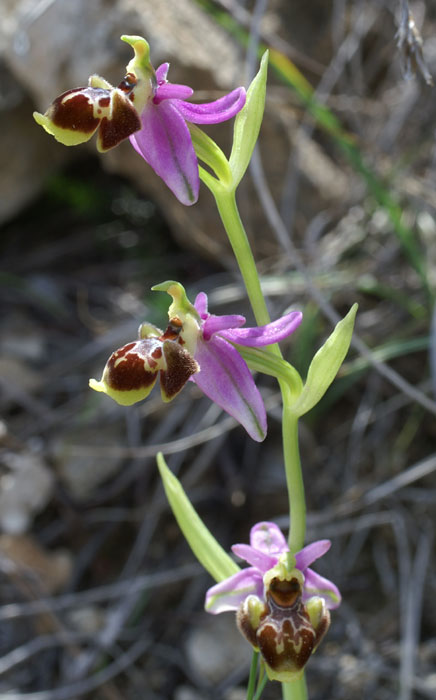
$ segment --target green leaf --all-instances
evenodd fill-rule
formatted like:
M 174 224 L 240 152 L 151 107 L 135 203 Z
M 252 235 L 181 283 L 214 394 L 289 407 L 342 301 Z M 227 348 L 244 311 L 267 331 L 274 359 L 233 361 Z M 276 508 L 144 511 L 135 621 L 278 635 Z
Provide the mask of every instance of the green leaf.
M 348 351 L 352 336 L 358 305 L 354 304 L 345 318 L 338 323 L 333 332 L 315 355 L 310 365 L 306 381 L 298 400 L 291 406 L 291 411 L 298 416 L 302 416 L 314 407 L 321 399 L 333 381 Z
M 190 502 L 181 484 L 167 466 L 162 453 L 158 453 L 157 462 L 167 498 L 176 519 L 188 543 L 197 559 L 217 582 L 224 580 L 240 570 L 238 566 L 218 543 L 200 518 Z
M 268 60 L 268 51 L 264 52 L 259 71 L 248 88 L 246 102 L 243 109 L 239 112 L 235 119 L 234 130 L 233 144 L 229 162 L 233 177 L 233 188 L 236 189 L 244 174 L 250 161 L 258 136 L 263 116 L 265 101 Z

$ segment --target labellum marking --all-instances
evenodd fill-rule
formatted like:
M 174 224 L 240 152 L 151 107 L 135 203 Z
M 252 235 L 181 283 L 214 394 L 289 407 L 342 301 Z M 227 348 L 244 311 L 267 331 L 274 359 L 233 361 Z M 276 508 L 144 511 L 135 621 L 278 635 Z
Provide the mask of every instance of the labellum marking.
M 151 369 L 148 356 L 150 352 L 150 344 L 154 345 L 156 341 L 150 340 L 143 340 L 128 344 L 111 355 L 107 363 L 105 380 L 110 388 L 117 391 L 127 391 L 136 390 L 147 387 L 154 383 L 158 369 L 148 370 Z
M 169 340 L 165 340 L 163 344 L 163 350 L 167 365 L 167 371 L 162 370 L 160 375 L 161 386 L 162 392 L 166 399 L 170 400 L 178 394 L 191 376 L 199 370 L 198 364 L 190 354 L 173 341 Z
M 141 121 L 135 109 L 131 103 L 121 91 L 115 89 L 112 93 L 112 111 L 111 118 L 104 117 L 101 121 L 98 137 L 98 149 L 104 152 L 116 146 L 122 141 L 135 132 L 141 129 Z
M 301 598 L 301 583 L 296 577 L 288 580 L 275 576 L 269 584 L 266 593 L 266 603 L 257 620 L 250 613 L 250 605 L 242 603 L 237 614 L 237 623 L 240 630 L 253 646 L 260 651 L 269 669 L 269 676 L 278 680 L 289 681 L 299 676 L 308 660 L 329 627 L 330 617 L 328 610 L 324 608 L 318 623 L 313 626 L 306 607 Z
M 91 88 L 81 88 L 68 91 L 56 99 L 49 109 L 47 115 L 56 127 L 69 130 L 92 134 L 98 126 L 100 120 L 94 116 L 94 109 L 93 104 L 95 97 L 93 93 L 104 91 Z

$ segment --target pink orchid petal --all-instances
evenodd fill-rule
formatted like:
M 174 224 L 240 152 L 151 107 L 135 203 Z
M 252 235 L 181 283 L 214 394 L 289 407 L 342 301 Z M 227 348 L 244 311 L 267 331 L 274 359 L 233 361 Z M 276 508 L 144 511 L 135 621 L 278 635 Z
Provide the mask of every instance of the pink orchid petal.
M 324 555 L 331 547 L 331 542 L 328 540 L 319 540 L 308 545 L 295 555 L 297 568 L 304 572 L 313 562 Z
M 335 584 L 326 578 L 318 574 L 309 568 L 304 572 L 305 580 L 303 590 L 303 603 L 314 596 L 322 597 L 325 601 L 327 608 L 332 609 L 337 608 L 341 602 L 341 595 Z
M 198 200 L 199 184 L 198 165 L 190 134 L 184 120 L 171 101 L 165 101 L 157 105 L 151 103 L 144 110 L 141 116 L 142 124 L 142 129 L 131 136 L 130 141 L 135 149 L 165 182 L 179 200 L 186 205 L 194 204 Z
M 302 318 L 302 312 L 294 311 L 284 316 L 279 319 L 264 326 L 251 328 L 231 329 L 220 332 L 220 335 L 233 343 L 246 346 L 255 347 L 261 347 L 279 342 L 294 332 L 301 322 Z
M 232 576 L 210 588 L 207 592 L 205 606 L 206 611 L 213 614 L 217 614 L 228 611 L 233 611 L 237 610 L 239 606 L 248 596 L 253 594 L 261 598 L 263 597 L 263 582 L 261 574 L 254 568 L 247 568 L 238 572 Z
M 197 104 L 190 103 L 183 101 L 176 101 L 176 107 L 185 120 L 198 124 L 214 124 L 222 122 L 231 118 L 237 114 L 245 104 L 246 96 L 244 88 L 238 88 L 228 94 L 217 100 L 209 103 Z
M 207 396 L 242 424 L 252 438 L 257 441 L 262 441 L 265 437 L 267 428 L 265 406 L 247 365 L 236 349 L 219 336 L 215 335 L 209 342 L 198 341 L 194 357 L 200 367 L 200 372 L 194 374 L 191 378 Z
M 205 292 L 200 292 L 195 299 L 194 306 L 202 319 L 206 319 L 208 315 L 208 298 Z
M 159 84 L 154 98 L 154 102 L 158 104 L 163 100 L 167 99 L 171 99 L 184 100 L 192 96 L 194 90 L 188 86 L 183 85 L 179 84 L 168 83 Z
M 242 559 L 243 559 L 263 573 L 265 573 L 277 563 L 277 556 L 271 556 L 260 551 L 246 544 L 235 544 L 232 547 L 232 552 Z
M 207 342 L 213 334 L 223 330 L 236 328 L 245 324 L 246 320 L 244 316 L 238 315 L 223 315 L 221 316 L 209 315 L 203 326 L 203 337 Z
M 167 76 L 169 68 L 169 62 L 166 62 L 162 64 L 156 69 L 156 79 L 158 83 L 159 84 L 164 82 L 167 80 Z
M 275 523 L 269 522 L 260 522 L 251 528 L 250 535 L 250 543 L 253 548 L 270 556 L 277 556 L 289 550 L 287 542 L 281 530 Z

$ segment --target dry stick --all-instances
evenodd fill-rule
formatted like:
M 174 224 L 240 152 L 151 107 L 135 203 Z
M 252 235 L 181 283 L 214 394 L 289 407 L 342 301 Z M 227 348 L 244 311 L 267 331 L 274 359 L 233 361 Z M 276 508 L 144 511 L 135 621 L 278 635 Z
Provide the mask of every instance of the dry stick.
M 309 529 L 317 528 L 325 524 L 350 515 L 391 495 L 395 492 L 436 471 L 436 454 L 421 461 L 409 468 L 405 470 L 400 474 L 388 480 L 354 499 L 350 503 L 349 499 L 339 502 L 332 508 L 322 512 L 309 515 L 308 520 Z M 288 522 L 288 515 L 276 520 L 281 527 L 285 527 Z M 348 521 L 343 521 L 337 525 L 340 533 L 343 523 L 348 527 Z M 336 525 L 333 532 L 336 533 Z
M 151 646 L 152 640 L 145 638 L 140 638 L 124 653 L 119 656 L 110 664 L 103 669 L 92 676 L 79 681 L 68 684 L 54 690 L 20 694 L 8 693 L 7 700 L 69 700 L 74 698 L 78 698 L 85 694 L 95 690 L 127 669 Z
M 49 635 L 41 635 L 20 646 L 15 648 L 0 658 L 0 676 L 8 672 L 14 667 L 27 661 L 34 656 L 47 649 L 56 648 L 67 645 L 71 646 L 90 641 L 90 633 L 73 633 L 63 630 L 55 634 Z
M 425 476 L 429 475 L 436 470 L 436 455 L 432 455 L 403 471 L 395 477 L 384 482 L 366 493 L 363 497 L 363 504 L 366 505 L 372 504 L 378 501 Z
M 141 592 L 134 595 L 128 595 L 119 601 L 115 609 L 108 613 L 105 626 L 99 633 L 97 637 L 97 645 L 83 652 L 72 669 L 72 676 L 77 680 L 83 677 L 90 671 L 100 652 L 100 647 L 107 648 L 113 644 L 138 602 Z M 156 510 L 154 518 L 145 518 L 141 526 L 121 576 L 128 576 L 138 569 L 145 550 L 156 528 L 160 509 L 164 508 L 164 502 L 160 508 Z M 186 413 L 181 411 L 181 407 L 174 407 L 172 414 L 172 419 L 161 423 L 155 432 L 156 437 L 164 437 L 179 425 Z M 189 432 L 190 427 L 190 421 L 183 423 L 183 431 Z M 155 496 L 160 488 L 160 481 L 155 488 Z
M 399 700 L 411 700 L 414 684 L 414 671 L 416 659 L 416 651 L 419 639 L 423 597 L 423 590 L 432 549 L 433 533 L 425 528 L 419 539 L 410 577 L 408 578 L 404 627 L 404 632 L 401 642 L 400 687 Z
M 156 456 L 158 452 L 162 452 L 167 455 L 177 453 L 205 443 L 226 433 L 240 425 L 231 417 L 226 417 L 218 423 L 206 428 L 200 430 L 187 437 L 177 438 L 171 441 L 138 447 L 112 446 L 114 447 L 100 447 L 81 445 L 73 445 L 69 450 L 70 455 L 87 457 L 92 456 L 100 457 L 107 456 L 132 457 L 151 457 Z M 263 400 L 268 411 L 276 407 L 280 404 L 280 393 L 276 392 Z
M 313 99 L 323 102 L 327 99 L 344 70 L 346 65 L 356 53 L 360 45 L 361 40 L 371 29 L 377 18 L 377 13 L 367 7 L 365 13 L 361 13 L 352 25 L 353 29 L 344 39 L 322 77 L 313 94 Z M 292 231 L 300 176 L 300 171 L 298 167 L 299 155 L 299 148 L 294 148 L 289 158 L 287 173 L 285 174 L 281 210 L 282 218 L 288 231 Z M 309 112 L 306 110 L 296 133 L 294 141 L 297 145 L 303 133 L 307 141 L 311 138 L 316 127 Z M 289 238 L 288 233 L 285 238 Z
M 265 43 L 279 51 L 285 55 L 296 60 L 303 66 L 312 72 L 317 75 L 321 75 L 324 70 L 324 66 L 320 63 L 291 45 L 280 37 L 276 32 L 260 27 L 259 34 Z M 239 24 L 249 30 L 252 25 L 252 15 L 240 3 L 233 0 L 216 0 L 218 4 L 224 8 Z
M 0 622 L 17 618 L 43 614 L 48 611 L 52 613 L 79 606 L 83 607 L 115 599 L 123 598 L 127 596 L 151 590 L 155 588 L 185 580 L 197 575 L 202 571 L 201 565 L 192 563 L 183 566 L 152 574 L 137 576 L 115 583 L 106 585 L 75 593 L 64 594 L 56 597 L 49 597 L 29 602 L 6 604 L 0 607 Z
M 325 300 L 319 289 L 315 286 L 308 270 L 289 237 L 287 229 L 279 213 L 267 184 L 258 148 L 255 149 L 250 165 L 252 177 L 267 218 L 279 242 L 294 262 L 295 266 L 305 278 L 308 290 L 313 299 L 318 303 L 326 317 L 334 324 L 341 319 L 331 304 Z M 371 351 L 357 334 L 353 335 L 352 346 L 383 376 L 401 391 L 432 413 L 436 416 L 436 403 L 414 387 L 385 363 L 374 358 Z M 349 59 L 351 54 L 357 50 L 358 45 L 353 35 L 351 45 L 348 36 L 341 46 L 339 52 L 341 60 L 333 61 L 330 67 L 330 74 L 326 73 L 316 91 L 316 95 L 330 91 L 339 75 L 339 67 L 344 67 L 344 59 Z M 375 20 L 375 14 L 364 22 L 357 33 L 357 37 L 364 35 L 371 27 Z M 297 185 L 294 181 L 294 190 Z
M 308 292 L 319 306 L 327 318 L 335 325 L 341 318 L 333 307 L 324 297 L 322 293 L 314 283 L 308 270 L 297 250 L 289 237 L 285 226 L 280 216 L 267 184 L 260 158 L 258 149 L 256 149 L 250 164 L 251 172 L 255 186 L 266 216 L 278 240 L 290 257 L 296 269 L 303 275 L 306 282 Z M 414 387 L 394 370 L 383 362 L 376 359 L 371 351 L 358 335 L 354 334 L 351 344 L 373 367 L 393 385 L 434 415 L 436 415 L 436 403 Z

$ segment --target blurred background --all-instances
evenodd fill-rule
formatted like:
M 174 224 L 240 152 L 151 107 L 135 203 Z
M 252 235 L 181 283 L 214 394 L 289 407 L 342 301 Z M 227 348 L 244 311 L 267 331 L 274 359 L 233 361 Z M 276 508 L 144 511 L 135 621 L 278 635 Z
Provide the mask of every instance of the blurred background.
M 321 403 L 300 422 L 301 447 L 309 515 L 308 539 L 329 537 L 334 545 L 316 569 L 337 583 L 345 600 L 333 616 L 331 631 L 307 667 L 311 700 L 435 698 L 436 692 L 436 561 L 435 557 L 436 449 L 436 325 L 433 308 L 436 276 L 436 97 L 431 78 L 436 75 L 436 9 L 433 2 L 390 0 L 73 0 L 0 0 L 0 408 L 0 694 L 7 699 L 62 700 L 69 698 L 173 700 L 243 700 L 251 650 L 236 630 L 232 613 L 214 618 L 203 612 L 204 595 L 212 581 L 195 562 L 165 501 L 155 464 L 155 453 L 161 448 L 204 520 L 224 547 L 247 540 L 252 524 L 272 518 L 287 530 L 287 502 L 280 443 L 280 400 L 274 382 L 258 377 L 269 412 L 269 438 L 257 445 L 191 384 L 169 405 L 162 404 L 157 390 L 147 401 L 127 409 L 88 389 L 88 377 L 99 377 L 110 352 L 134 338 L 140 321 L 165 326 L 169 297 L 149 290 L 164 279 L 180 279 L 191 295 L 206 290 L 214 313 L 243 313 L 254 322 L 210 194 L 202 187 L 197 206 L 183 208 L 127 142 L 101 157 L 92 143 L 72 149 L 60 146 L 32 121 L 32 110 L 44 111 L 56 96 L 98 72 L 115 85 L 122 79 L 131 49 L 118 40 L 121 34 L 141 34 L 150 41 L 153 65 L 171 61 L 169 80 L 193 86 L 197 100 L 212 100 L 252 78 L 264 47 L 271 48 L 267 103 L 259 150 L 237 196 L 274 319 L 292 307 L 304 311 L 304 323 L 283 350 L 304 376 L 312 356 L 354 301 L 360 302 L 354 343 L 339 376 Z M 231 142 L 231 124 L 223 123 L 209 131 L 227 153 Z M 281 697 L 279 684 L 270 683 L 263 694 L 267 700 Z

